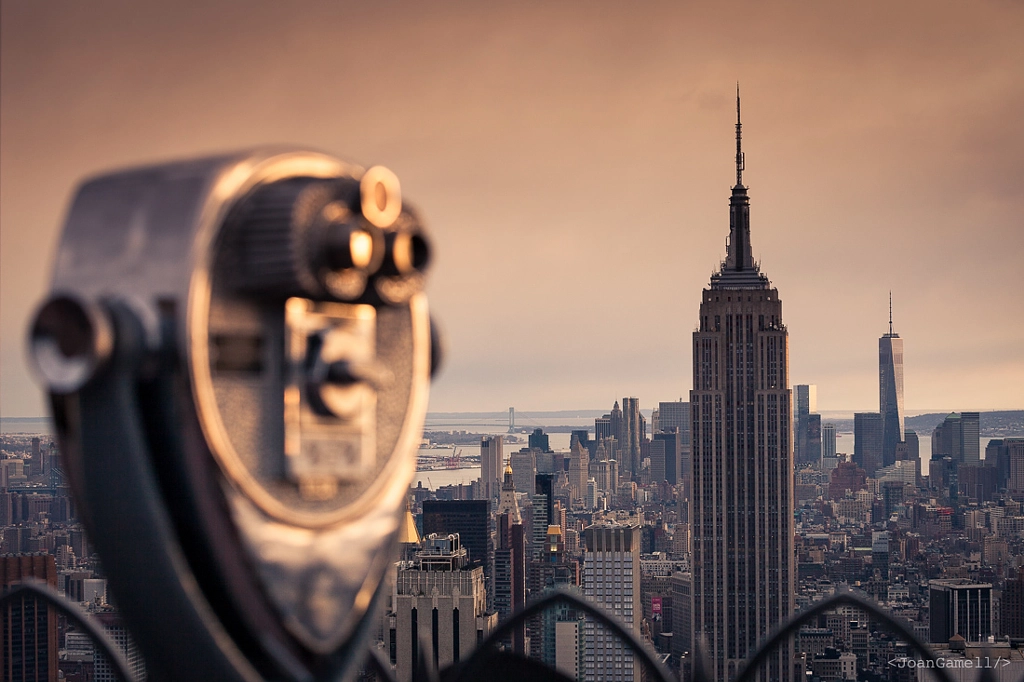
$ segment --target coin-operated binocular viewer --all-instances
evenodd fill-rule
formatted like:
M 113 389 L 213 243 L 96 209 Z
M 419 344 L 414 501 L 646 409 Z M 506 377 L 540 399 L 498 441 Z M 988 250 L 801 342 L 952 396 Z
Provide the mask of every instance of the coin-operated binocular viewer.
M 364 170 L 318 152 L 270 150 L 147 167 L 98 177 L 83 184 L 73 201 L 57 255 L 52 292 L 33 322 L 30 342 L 33 361 L 48 390 L 67 475 L 119 607 L 157 680 L 339 680 L 363 660 L 366 632 L 398 537 L 426 407 L 429 378 L 438 358 L 423 289 L 430 242 L 414 211 L 403 203 L 397 178 L 382 166 Z

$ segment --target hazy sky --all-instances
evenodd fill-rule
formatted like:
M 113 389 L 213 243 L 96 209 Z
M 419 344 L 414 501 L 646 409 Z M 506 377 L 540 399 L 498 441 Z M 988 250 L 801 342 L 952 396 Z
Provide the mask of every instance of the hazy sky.
M 0 28 L 0 415 L 42 415 L 41 393 L 27 373 L 23 340 L 29 316 L 47 290 L 53 253 L 71 193 L 81 176 L 118 166 L 281 142 L 321 149 L 365 165 L 383 164 L 395 171 L 432 231 L 437 254 L 427 293 L 448 338 L 447 366 L 432 391 L 431 410 L 538 410 L 604 407 L 626 395 L 637 395 L 643 408 L 686 395 L 691 385 L 691 339 L 702 289 L 724 254 L 734 150 L 735 82 L 740 80 L 754 253 L 783 298 L 793 383 L 817 383 L 820 410 L 878 410 L 877 337 L 887 330 L 888 292 L 893 291 L 895 327 L 905 341 L 906 405 L 913 409 L 1024 408 L 1024 3 L 1004 0 L 986 2 L 558 3 L 467 3 L 39 2 L 4 0 Z

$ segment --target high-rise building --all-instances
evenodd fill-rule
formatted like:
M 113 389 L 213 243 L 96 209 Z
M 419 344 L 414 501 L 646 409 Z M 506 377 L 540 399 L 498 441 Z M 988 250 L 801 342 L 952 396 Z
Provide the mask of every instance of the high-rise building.
M 954 635 L 959 635 L 969 642 L 984 642 L 993 633 L 992 584 L 973 583 L 966 579 L 943 579 L 930 581 L 930 642 L 947 644 Z
M 810 446 L 808 442 L 808 421 L 809 415 L 817 411 L 817 386 L 813 384 L 802 385 L 798 384 L 793 386 L 794 406 L 794 461 L 798 467 L 811 463 L 818 464 L 818 458 L 812 457 L 809 453 Z
M 501 620 L 508 618 L 512 613 L 524 606 L 526 597 L 526 575 L 525 538 L 522 520 L 516 497 L 512 465 L 506 465 L 501 495 L 496 518 L 496 538 L 494 556 L 494 606 Z M 518 653 L 525 654 L 525 627 L 521 624 L 515 628 L 511 641 L 513 650 Z
M 962 457 L 962 464 L 970 466 L 980 465 L 980 412 L 973 412 L 963 411 L 961 414 L 961 435 L 962 443 L 961 447 Z
M 480 448 L 481 472 L 481 490 L 485 498 L 489 500 L 499 495 L 503 476 L 503 471 L 505 463 L 503 453 L 503 436 L 486 436 L 482 438 Z
M 422 505 L 422 526 L 424 535 L 435 534 L 441 535 L 456 534 L 460 535 L 460 546 L 467 551 L 469 564 L 482 566 L 489 575 L 490 531 L 490 503 L 486 500 L 425 500 Z
M 574 506 L 582 506 L 587 490 L 587 482 L 590 477 L 589 470 L 589 454 L 578 440 L 572 447 L 570 452 L 568 477 L 570 494 L 570 503 Z
M 837 450 L 836 425 L 833 423 L 826 423 L 822 425 L 822 458 L 835 458 L 837 455 Z
M 624 431 L 623 422 L 623 413 L 619 405 L 618 401 L 615 401 L 612 411 L 595 420 L 595 440 L 614 438 L 622 444 Z
M 571 666 L 574 670 L 572 679 L 582 680 L 583 629 L 579 613 L 573 607 L 559 606 L 548 610 L 530 621 L 530 656 L 562 670 Z M 530 593 L 534 598 L 551 589 L 565 589 L 579 584 L 579 564 L 567 554 L 561 525 L 554 524 L 548 526 L 539 554 L 529 562 L 528 571 Z M 567 630 L 559 623 L 575 623 L 576 627 Z
M 682 400 L 670 402 L 660 402 L 658 407 L 659 413 L 659 426 L 658 430 L 666 433 L 670 432 L 674 429 L 678 429 L 682 433 L 689 435 L 690 429 L 690 404 Z
M 804 459 L 803 464 L 809 464 L 815 467 L 821 467 L 822 452 L 821 439 L 821 414 L 811 413 L 804 418 L 801 434 L 803 441 L 802 451 Z
M 980 414 L 976 412 L 950 413 L 936 428 L 933 432 L 931 445 L 933 457 L 937 455 L 950 457 L 960 464 L 972 466 L 980 464 Z
M 145 664 L 142 654 L 117 611 L 112 609 L 97 613 L 93 616 L 102 626 L 121 654 L 135 680 L 146 680 L 146 674 Z M 107 657 L 94 646 L 94 659 L 93 682 L 119 682 L 121 679 Z
M 542 428 L 535 428 L 528 438 L 528 447 L 532 449 L 535 448 L 542 452 L 546 452 L 550 451 L 549 440 L 549 436 L 543 432 Z
M 640 472 L 641 456 L 640 448 L 645 436 L 645 421 L 640 412 L 638 399 L 634 397 L 624 397 L 622 404 L 623 432 L 622 431 L 623 466 L 627 467 L 631 475 L 636 479 Z
M 57 615 L 53 606 L 29 594 L 24 594 L 8 602 L 0 612 L 0 680 L 23 680 L 27 682 L 55 682 L 58 678 L 58 648 Z M 57 585 L 57 572 L 54 556 L 41 554 L 0 555 L 0 591 L 5 591 L 12 586 L 28 581 L 41 581 L 55 589 Z
M 397 681 L 410 682 L 422 647 L 426 647 L 423 655 L 437 667 L 446 667 L 467 658 L 476 645 L 494 629 L 497 623 L 497 614 L 487 611 L 483 568 L 467 566 L 457 533 L 444 536 L 435 535 L 426 537 L 413 565 L 401 567 L 397 572 L 392 603 L 393 612 L 388 615 L 390 645 Z
M 642 615 L 640 597 L 640 530 L 637 526 L 597 525 L 585 528 L 585 547 L 583 569 L 583 583 L 585 595 L 616 616 L 624 627 L 638 634 Z M 584 624 L 584 681 L 589 682 L 639 682 L 641 678 L 641 666 L 634 661 L 632 652 L 614 635 L 588 617 Z
M 690 393 L 692 449 L 692 491 L 691 495 L 693 638 L 703 640 L 713 679 L 723 682 L 735 676 L 744 661 L 769 632 L 791 617 L 794 607 L 795 579 L 793 525 L 792 395 L 789 388 L 788 339 L 779 295 L 753 258 L 750 240 L 749 199 L 742 178 L 741 125 L 737 119 L 737 175 L 730 202 L 730 228 L 726 258 L 702 295 L 698 328 L 693 334 L 693 389 Z M 781 645 L 759 671 L 763 679 L 792 680 L 792 645 Z
M 882 467 L 882 426 L 883 422 L 881 413 L 854 413 L 854 451 L 853 462 L 866 471 L 867 476 L 874 477 L 876 470 Z
M 531 448 L 529 449 L 525 448 L 511 454 L 511 462 L 516 490 L 522 492 L 530 493 L 534 487 L 534 483 L 537 472 L 537 451 Z
M 674 480 L 671 474 L 671 463 L 666 461 L 666 479 L 673 484 L 684 482 L 688 484 L 691 470 L 691 439 L 690 416 L 690 402 L 679 401 L 659 403 L 659 431 L 668 434 L 678 431 L 679 439 L 677 444 L 678 450 L 678 466 Z M 689 489 L 687 484 L 686 494 L 688 495 Z
M 1008 577 L 1004 583 L 1000 608 L 1001 621 L 1000 628 L 1000 634 L 1015 640 L 1024 640 L 1024 565 L 1018 568 L 1015 576 Z
M 889 466 L 895 461 L 897 445 L 904 440 L 904 383 L 903 360 L 903 340 L 893 331 L 891 293 L 890 294 L 889 332 L 879 338 L 879 380 L 880 412 L 882 419 L 882 457 L 881 466 Z
M 682 482 L 688 471 L 683 471 L 689 467 L 689 457 L 684 458 L 682 443 L 682 434 L 676 431 L 668 433 L 662 433 L 654 434 L 651 444 L 652 452 L 652 467 L 655 465 L 653 461 L 656 443 L 660 442 L 664 443 L 664 480 L 673 485 Z

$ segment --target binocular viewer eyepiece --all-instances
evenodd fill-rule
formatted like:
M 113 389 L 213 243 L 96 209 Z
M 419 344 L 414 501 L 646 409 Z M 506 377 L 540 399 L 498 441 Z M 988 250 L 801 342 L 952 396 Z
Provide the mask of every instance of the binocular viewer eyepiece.
M 395 548 L 425 415 L 429 378 L 440 357 L 423 290 L 432 252 L 429 238 L 415 211 L 403 202 L 398 178 L 383 166 L 363 170 L 318 152 L 273 149 L 146 167 L 97 177 L 79 187 L 61 239 L 50 298 L 38 310 L 29 338 L 33 364 L 48 390 L 67 475 L 124 617 L 157 676 L 172 679 L 340 679 L 363 658 L 363 636 Z

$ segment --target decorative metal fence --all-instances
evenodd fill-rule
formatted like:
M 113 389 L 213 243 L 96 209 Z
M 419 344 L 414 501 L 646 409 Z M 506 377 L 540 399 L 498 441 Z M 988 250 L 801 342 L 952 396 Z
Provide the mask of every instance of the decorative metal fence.
M 571 678 L 547 665 L 501 649 L 499 645 L 533 618 L 556 606 L 567 606 L 585 614 L 620 639 L 633 654 L 636 663 L 646 667 L 648 679 L 658 682 L 678 682 L 677 675 L 654 656 L 652 650 L 612 614 L 577 594 L 564 590 L 555 590 L 533 601 L 504 621 L 473 652 L 469 658 L 441 670 L 434 668 L 427 655 L 429 643 L 423 643 L 413 676 L 414 682 L 523 682 L 572 682 Z M 854 607 L 864 612 L 903 640 L 928 667 L 929 673 L 942 682 L 955 682 L 929 645 L 920 641 L 905 625 L 874 602 L 849 593 L 843 593 L 822 601 L 799 613 L 772 633 L 752 655 L 735 678 L 735 682 L 749 682 L 756 679 L 760 668 L 774 650 L 820 616 L 840 607 Z M 107 657 L 116 674 L 125 682 L 136 682 L 123 655 L 104 629 L 51 587 L 39 582 L 25 582 L 12 587 L 0 597 L 0 609 L 5 609 L 11 601 L 23 598 L 39 599 L 55 607 L 91 637 L 100 653 Z M 373 647 L 368 651 L 364 668 L 383 682 L 396 682 L 391 667 L 377 648 Z M 694 642 L 688 682 L 706 682 L 711 676 L 699 642 Z M 976 678 L 980 682 L 995 682 L 996 674 L 992 666 L 980 666 Z

